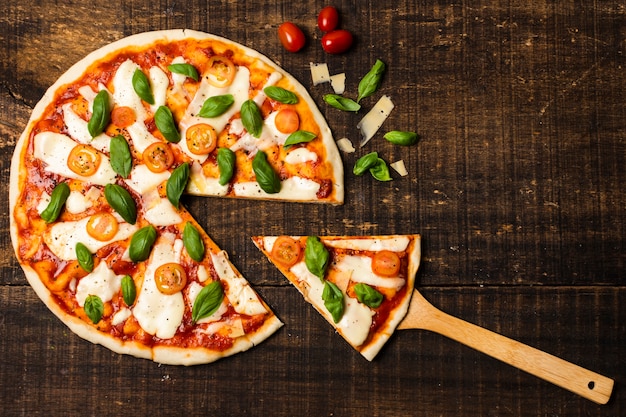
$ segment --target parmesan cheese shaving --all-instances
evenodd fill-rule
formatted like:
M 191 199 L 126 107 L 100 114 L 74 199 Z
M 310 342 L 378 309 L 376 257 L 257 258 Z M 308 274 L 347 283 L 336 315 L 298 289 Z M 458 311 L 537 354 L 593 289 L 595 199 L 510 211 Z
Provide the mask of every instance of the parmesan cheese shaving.
M 330 76 L 330 82 L 333 89 L 336 94 L 343 94 L 345 91 L 345 83 L 346 77 L 345 73 L 339 73 L 341 74 L 337 74 Z
M 394 107 L 394 105 L 389 96 L 383 95 L 374 106 L 361 120 L 357 125 L 357 128 L 361 131 L 362 139 L 359 146 L 362 147 L 373 137 L 392 111 Z
M 391 167 L 402 176 L 407 176 L 408 174 L 405 164 L 403 160 L 399 160 L 390 164 Z
M 345 138 L 338 139 L 337 144 L 340 150 L 346 153 L 351 153 L 355 152 L 355 149 L 352 143 L 349 139 L 344 137 Z
M 325 63 L 316 63 L 310 62 L 310 68 L 312 77 L 313 85 L 317 85 L 331 81 L 330 80 L 330 76 L 327 64 Z

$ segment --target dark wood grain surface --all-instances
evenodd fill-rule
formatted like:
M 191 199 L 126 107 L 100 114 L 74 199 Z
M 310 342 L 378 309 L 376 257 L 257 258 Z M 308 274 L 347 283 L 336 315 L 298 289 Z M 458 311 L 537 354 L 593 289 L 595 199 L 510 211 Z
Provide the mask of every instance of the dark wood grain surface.
M 7 201 L 11 154 L 34 105 L 57 77 L 86 54 L 114 40 L 143 31 L 183 27 L 215 33 L 259 50 L 291 73 L 309 89 L 337 138 L 360 139 L 355 125 L 361 116 L 330 109 L 321 101 L 330 86 L 312 86 L 308 62 L 328 62 L 331 73 L 346 72 L 348 95 L 355 95 L 358 81 L 378 57 L 388 69 L 379 92 L 361 103 L 368 109 L 382 93 L 390 95 L 396 106 L 382 130 L 415 130 L 422 139 L 411 149 L 390 145 L 379 135 L 355 154 L 343 154 L 347 195 L 342 207 L 185 197 L 184 203 L 276 312 L 286 325 L 267 341 L 249 351 L 206 366 L 174 367 L 116 354 L 76 337 L 46 309 L 27 283 L 11 249 L 7 206 L 0 219 L 0 414 L 9 416 L 160 415 L 383 416 L 617 416 L 626 415 L 626 399 L 622 388 L 626 373 L 626 309 L 622 303 L 626 295 L 626 7 L 620 1 L 341 1 L 332 2 L 341 11 L 342 27 L 353 31 L 357 42 L 346 55 L 327 56 L 320 47 L 315 17 L 325 2 L 170 0 L 109 0 L 105 2 L 3 0 L 0 6 L 0 190 Z M 423 235 L 423 262 L 417 278 L 421 293 L 442 310 L 617 380 L 613 399 L 602 407 L 440 336 L 417 330 L 398 331 L 371 364 L 350 348 L 257 251 L 249 237 L 258 234 L 383 234 L 411 232 Z M 376 149 L 386 161 L 404 159 L 410 175 L 385 183 L 350 174 L 357 157 Z M 308 35 L 308 46 L 296 55 L 284 51 L 276 38 L 276 27 L 286 19 L 298 23 Z

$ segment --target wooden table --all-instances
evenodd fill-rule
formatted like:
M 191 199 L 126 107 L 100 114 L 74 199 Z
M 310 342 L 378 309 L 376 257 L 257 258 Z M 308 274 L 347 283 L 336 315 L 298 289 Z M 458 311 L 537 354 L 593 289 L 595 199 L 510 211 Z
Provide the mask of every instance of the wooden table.
M 345 55 L 329 56 L 321 50 L 315 16 L 326 2 L 141 0 L 100 2 L 4 0 L 0 6 L 0 187 L 6 200 L 12 150 L 34 106 L 49 85 L 79 58 L 107 43 L 143 31 L 185 27 L 219 34 L 261 51 L 289 71 L 309 89 L 336 136 L 358 141 L 357 116 L 327 107 L 321 97 L 330 91 L 329 85 L 312 86 L 308 62 L 327 62 L 332 73 L 347 73 L 347 95 L 355 95 L 357 83 L 378 57 L 389 68 L 378 94 L 361 103 L 368 109 L 382 93 L 391 96 L 396 106 L 382 130 L 416 130 L 422 138 L 410 149 L 389 144 L 379 135 L 356 153 L 343 155 L 347 196 L 342 207 L 187 198 L 183 201 L 286 324 L 267 341 L 249 351 L 206 366 L 174 367 L 116 354 L 76 337 L 44 307 L 27 283 L 11 249 L 7 209 L 1 217 L 0 330 L 0 415 L 139 415 L 404 416 L 412 415 L 495 416 L 618 416 L 626 414 L 626 397 L 621 387 L 626 375 L 626 306 L 626 168 L 626 9 L 621 2 L 483 1 L 337 1 L 342 27 L 353 31 L 357 43 Z M 434 333 L 415 330 L 397 331 L 373 363 L 367 362 L 341 339 L 260 254 L 249 239 L 255 234 L 385 234 L 412 232 L 423 235 L 423 262 L 417 278 L 420 290 L 431 303 L 448 313 L 546 351 L 616 380 L 613 399 L 602 407 Z M 356 158 L 375 149 L 388 162 L 404 159 L 410 175 L 384 183 L 351 174 Z M 286 19 L 298 23 L 308 35 L 307 47 L 297 55 L 286 52 L 277 41 L 276 28 Z

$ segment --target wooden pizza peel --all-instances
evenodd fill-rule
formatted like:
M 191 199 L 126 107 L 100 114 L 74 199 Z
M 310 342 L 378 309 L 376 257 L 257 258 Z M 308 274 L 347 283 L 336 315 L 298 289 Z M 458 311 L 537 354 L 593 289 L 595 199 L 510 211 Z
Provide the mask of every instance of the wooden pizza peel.
M 414 290 L 408 311 L 402 322 L 398 325 L 397 329 L 419 329 L 428 330 L 442 335 L 459 342 L 499 360 L 570 391 L 599 404 L 606 404 L 610 399 L 614 383 L 613 380 L 545 352 L 447 314 L 438 309 L 428 302 L 418 291 Z

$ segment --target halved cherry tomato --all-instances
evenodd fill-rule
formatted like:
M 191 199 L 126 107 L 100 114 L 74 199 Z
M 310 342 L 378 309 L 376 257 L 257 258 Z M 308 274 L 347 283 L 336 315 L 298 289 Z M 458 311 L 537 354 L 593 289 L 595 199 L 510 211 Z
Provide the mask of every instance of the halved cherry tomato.
M 325 6 L 320 12 L 318 16 L 317 21 L 319 29 L 323 32 L 329 32 L 337 28 L 339 21 L 339 16 L 338 12 L 336 8 L 332 6 Z
M 135 111 L 131 107 L 125 106 L 118 106 L 113 109 L 111 113 L 111 121 L 114 125 L 118 127 L 123 128 L 127 127 L 135 123 L 136 119 Z
M 174 155 L 169 145 L 164 142 L 155 142 L 147 147 L 142 154 L 143 160 L 149 170 L 155 173 L 165 172 L 174 162 Z
M 101 241 L 109 241 L 115 236 L 119 228 L 117 219 L 112 214 L 105 212 L 101 212 L 90 217 L 86 226 L 86 230 L 89 235 L 95 239 Z
M 353 37 L 351 33 L 347 30 L 335 30 L 327 33 L 323 36 L 321 41 L 324 51 L 330 54 L 341 54 L 349 49 L 353 42 Z
M 83 176 L 90 176 L 96 173 L 101 163 L 101 157 L 100 153 L 90 146 L 84 144 L 80 144 L 71 149 L 67 162 L 68 168 L 78 175 Z
M 236 73 L 236 69 L 234 63 L 229 58 L 222 56 L 213 56 L 209 59 L 206 73 L 207 81 L 212 85 L 219 88 L 230 86 L 232 83 Z
M 302 251 L 302 248 L 299 242 L 288 236 L 281 236 L 276 239 L 271 251 L 271 257 L 276 261 L 285 267 L 290 267 L 296 264 L 300 259 Z
M 210 124 L 201 123 L 189 127 L 186 132 L 186 143 L 189 150 L 191 152 L 198 155 L 205 155 L 211 153 L 216 148 L 217 142 L 217 132 Z
M 274 122 L 277 129 L 281 132 L 285 134 L 289 134 L 294 132 L 298 130 L 299 126 L 299 118 L 298 114 L 295 110 L 286 108 L 281 110 L 276 114 Z
M 391 277 L 396 276 L 399 272 L 401 264 L 400 257 L 394 252 L 387 250 L 382 250 L 374 255 L 372 259 L 372 269 L 375 274 L 386 277 Z
M 157 288 L 161 293 L 168 295 L 174 294 L 181 291 L 185 287 L 187 280 L 186 273 L 182 265 L 175 263 L 167 263 L 160 266 L 156 269 L 154 277 Z
M 286 50 L 293 53 L 297 52 L 304 47 L 306 40 L 305 36 L 301 29 L 298 26 L 291 22 L 285 22 L 279 26 L 278 31 L 278 36 L 281 43 Z

